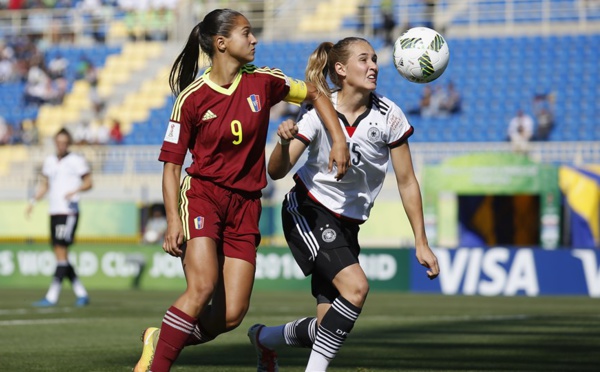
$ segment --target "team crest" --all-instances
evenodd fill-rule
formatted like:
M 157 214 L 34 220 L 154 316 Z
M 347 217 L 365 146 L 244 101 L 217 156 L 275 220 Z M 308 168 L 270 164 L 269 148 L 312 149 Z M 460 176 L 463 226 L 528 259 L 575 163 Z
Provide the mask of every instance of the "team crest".
M 328 228 L 323 231 L 322 236 L 323 241 L 329 243 L 333 242 L 336 238 L 337 236 L 336 231 L 330 228 Z
M 260 96 L 256 94 L 251 94 L 247 99 L 248 102 L 252 111 L 256 113 L 257 111 L 258 113 L 261 109 Z
M 197 230 L 201 230 L 204 226 L 204 217 L 200 216 L 195 218 L 194 217 L 194 221 L 195 229 Z
M 376 127 L 371 127 L 368 131 L 368 137 L 370 141 L 375 142 L 381 139 L 381 134 L 380 130 Z

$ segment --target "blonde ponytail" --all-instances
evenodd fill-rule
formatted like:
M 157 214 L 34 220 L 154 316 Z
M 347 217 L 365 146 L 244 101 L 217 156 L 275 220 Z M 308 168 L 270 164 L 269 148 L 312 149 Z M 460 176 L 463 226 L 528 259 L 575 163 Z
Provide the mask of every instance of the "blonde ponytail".
M 315 85 L 320 94 L 330 97 L 331 93 L 331 90 L 327 81 L 328 71 L 329 73 L 328 57 L 329 53 L 333 47 L 333 43 L 329 42 L 322 42 L 310 56 L 308 62 L 305 73 L 305 80 Z

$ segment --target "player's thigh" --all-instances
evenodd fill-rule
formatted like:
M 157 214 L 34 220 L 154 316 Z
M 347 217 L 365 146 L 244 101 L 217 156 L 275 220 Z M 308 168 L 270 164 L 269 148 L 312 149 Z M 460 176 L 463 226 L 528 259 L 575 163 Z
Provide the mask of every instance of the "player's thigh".
M 217 244 L 212 238 L 206 237 L 199 237 L 187 241 L 184 249 L 184 253 L 182 257 L 183 270 L 188 284 L 188 288 L 201 290 L 212 287 L 214 288 L 218 282 L 220 268 L 217 250 Z
M 222 266 L 222 270 L 218 285 L 213 297 L 212 306 L 217 313 L 225 314 L 226 323 L 228 328 L 235 327 L 240 324 L 248 310 L 254 282 L 255 266 L 246 260 L 232 257 L 221 256 Z

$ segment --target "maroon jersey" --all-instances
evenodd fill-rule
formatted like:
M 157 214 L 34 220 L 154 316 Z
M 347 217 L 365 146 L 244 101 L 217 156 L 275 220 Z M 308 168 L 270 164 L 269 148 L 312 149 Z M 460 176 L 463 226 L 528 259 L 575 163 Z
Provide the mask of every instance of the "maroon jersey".
M 293 103 L 301 103 L 306 98 L 306 87 L 303 82 L 286 77 L 279 69 L 259 68 L 252 65 L 244 65 L 229 87 L 220 87 L 209 79 L 210 68 L 201 76 L 180 93 L 175 102 L 159 158 L 160 161 L 183 165 L 188 148 L 192 155 L 192 164 L 185 170 L 190 176 L 209 180 L 225 188 L 248 192 L 259 191 L 266 186 L 265 155 L 265 147 L 269 122 L 270 107 L 283 100 Z

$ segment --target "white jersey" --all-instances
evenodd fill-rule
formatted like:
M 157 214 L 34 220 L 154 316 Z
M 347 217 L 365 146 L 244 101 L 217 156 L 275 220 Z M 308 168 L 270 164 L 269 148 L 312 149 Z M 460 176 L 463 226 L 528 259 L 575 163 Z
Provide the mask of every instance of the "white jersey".
M 350 125 L 342 114 L 337 113 L 344 131 L 351 155 L 351 164 L 345 176 L 339 181 L 335 180 L 336 171 L 327 172 L 332 141 L 315 110 L 307 111 L 298 122 L 299 131 L 295 138 L 308 145 L 308 160 L 298 171 L 296 175 L 308 190 L 310 195 L 333 213 L 362 222 L 367 220 L 374 202 L 382 187 L 386 174 L 391 149 L 400 145 L 413 133 L 413 128 L 400 108 L 390 100 L 376 93 L 371 93 L 371 104 L 364 113 L 358 117 L 354 126 Z M 333 92 L 332 101 L 336 108 L 337 92 Z
M 78 189 L 82 183 L 82 177 L 90 172 L 89 166 L 83 156 L 73 153 L 68 153 L 66 156 L 59 160 L 56 155 L 50 155 L 45 159 L 42 170 L 42 174 L 48 178 L 49 192 L 49 215 L 66 215 L 75 214 L 79 212 L 78 204 L 80 196 L 76 194 L 69 200 L 66 199 L 65 195 Z

